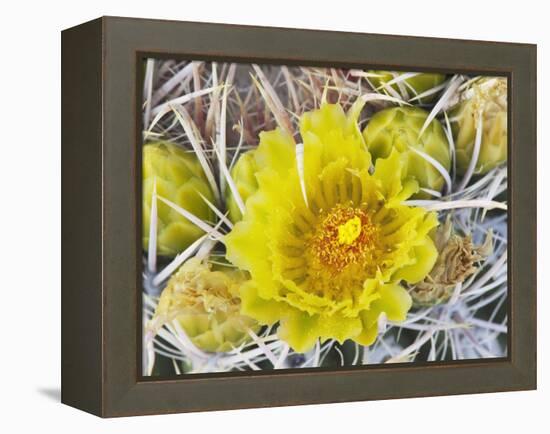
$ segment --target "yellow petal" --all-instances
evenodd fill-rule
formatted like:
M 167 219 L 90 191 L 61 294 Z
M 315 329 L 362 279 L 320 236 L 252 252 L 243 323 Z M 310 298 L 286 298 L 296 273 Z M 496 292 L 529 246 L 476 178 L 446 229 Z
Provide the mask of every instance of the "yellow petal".
M 392 283 L 382 285 L 379 290 L 380 298 L 373 302 L 373 312 L 379 311 L 385 313 L 387 317 L 390 321 L 401 321 L 405 320 L 407 312 L 408 312 L 412 305 L 412 299 L 406 290 L 401 286 L 397 284 L 390 284 Z M 371 324 L 373 319 L 372 316 L 368 319 Z
M 284 311 L 284 306 L 273 300 L 267 300 L 260 297 L 254 282 L 248 281 L 240 288 L 241 308 L 241 314 L 254 318 L 264 325 L 272 325 L 280 319 Z
M 375 324 L 368 327 L 365 326 L 362 330 L 361 333 L 353 338 L 354 341 L 362 345 L 367 346 L 371 345 L 375 341 L 378 334 L 378 326 L 376 322 Z
M 264 167 L 268 167 L 276 171 L 281 175 L 284 175 L 295 166 L 295 143 L 292 137 L 281 129 L 278 128 L 274 130 L 260 133 L 260 142 L 255 154 L 256 163 L 260 169 Z
M 414 263 L 408 266 L 403 267 L 396 272 L 393 279 L 404 280 L 411 284 L 414 284 L 423 280 L 432 269 L 438 256 L 438 252 L 431 238 L 426 237 L 424 243 L 417 246 L 413 247 L 414 253 Z
M 379 158 L 376 160 L 373 178 L 379 181 L 382 189 L 386 198 L 388 200 L 402 191 L 402 181 L 401 183 L 402 175 L 403 165 L 400 153 L 394 148 L 387 158 Z

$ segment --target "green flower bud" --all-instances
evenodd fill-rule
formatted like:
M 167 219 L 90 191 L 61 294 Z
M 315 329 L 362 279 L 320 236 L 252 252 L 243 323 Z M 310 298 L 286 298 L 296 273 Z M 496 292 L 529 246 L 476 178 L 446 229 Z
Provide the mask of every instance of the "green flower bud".
M 430 73 L 419 73 L 402 81 L 401 82 L 401 88 L 408 94 L 409 99 L 421 94 L 443 83 L 446 77 L 444 74 Z M 397 72 L 393 73 L 389 71 L 368 71 L 372 74 L 378 74 L 374 77 L 369 77 L 369 80 L 377 89 L 404 73 Z M 433 101 L 438 92 L 432 94 L 417 100 L 420 103 L 427 103 Z M 391 87 L 400 94 L 402 93 L 399 84 L 395 83 L 389 86 Z
M 258 188 L 258 184 L 255 176 L 258 169 L 257 166 L 254 155 L 254 151 L 248 151 L 248 152 L 241 154 L 231 171 L 231 175 L 241 198 L 244 203 Z M 229 188 L 226 188 L 226 203 L 229 213 L 229 217 L 232 222 L 236 222 L 242 220 L 242 215 L 235 199 Z
M 147 250 L 149 239 L 149 231 L 151 216 L 151 204 L 152 196 L 156 183 L 156 191 L 158 195 L 176 204 L 200 218 L 206 220 L 213 220 L 213 213 L 200 195 L 201 194 L 209 200 L 213 202 L 213 194 L 198 160 L 194 154 L 186 151 L 174 144 L 162 143 L 147 144 L 143 148 L 143 247 Z M 159 255 L 174 256 L 186 248 L 205 233 L 168 205 L 158 199 L 157 204 L 157 250 Z
M 457 172 L 462 175 L 467 171 L 473 152 L 478 121 L 481 113 L 482 133 L 479 154 L 474 173 L 482 174 L 507 161 L 507 78 L 491 78 L 477 80 L 461 94 L 461 101 L 451 112 L 453 136 L 456 150 Z
M 171 278 L 162 293 L 150 326 L 154 331 L 166 324 L 176 320 L 195 346 L 207 352 L 227 352 L 238 346 L 251 340 L 249 329 L 257 333 L 261 327 L 255 320 L 240 314 L 241 301 L 238 296 L 241 285 L 247 281 L 245 274 L 240 271 L 223 267 L 218 270 L 212 269 L 210 264 L 202 262 L 196 257 L 185 262 Z
M 428 116 L 428 112 L 422 109 L 414 107 L 396 107 L 383 110 L 375 114 L 368 123 L 363 133 L 367 147 L 374 159 L 388 157 L 394 147 L 401 153 L 406 164 L 404 176 L 409 176 L 415 178 L 421 187 L 437 191 L 441 190 L 444 185 L 444 178 L 432 163 L 409 148 L 414 148 L 428 155 L 438 161 L 448 172 L 451 162 L 448 141 L 440 122 L 434 119 L 419 137 L 420 132 Z M 420 192 L 414 197 L 419 198 L 429 197 L 428 193 Z

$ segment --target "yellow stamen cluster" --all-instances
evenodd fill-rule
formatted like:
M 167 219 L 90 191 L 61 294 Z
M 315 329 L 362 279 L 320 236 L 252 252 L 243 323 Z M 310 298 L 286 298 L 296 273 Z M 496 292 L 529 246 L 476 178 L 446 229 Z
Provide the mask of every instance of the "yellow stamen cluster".
M 310 249 L 316 262 L 329 268 L 333 274 L 339 274 L 352 264 L 366 264 L 372 257 L 377 247 L 379 235 L 379 228 L 372 222 L 368 213 L 362 209 L 349 206 L 344 206 L 339 204 L 332 209 L 321 219 L 316 231 L 309 242 Z

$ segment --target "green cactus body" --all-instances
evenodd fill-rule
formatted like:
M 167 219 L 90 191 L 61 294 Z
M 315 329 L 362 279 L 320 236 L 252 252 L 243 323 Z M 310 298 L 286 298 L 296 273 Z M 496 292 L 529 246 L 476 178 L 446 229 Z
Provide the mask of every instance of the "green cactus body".
M 143 246 L 147 250 L 149 239 L 149 230 L 151 218 L 151 204 L 152 196 L 156 183 L 156 190 L 158 195 L 174 203 L 202 219 L 211 221 L 214 217 L 212 211 L 201 197 L 201 193 L 208 200 L 213 201 L 213 194 L 198 160 L 195 155 L 169 143 L 146 144 L 143 148 Z M 174 256 L 184 250 L 197 239 L 205 233 L 168 205 L 158 199 L 157 204 L 157 251 L 159 255 Z
M 230 172 L 243 203 L 258 189 L 258 184 L 255 176 L 257 171 L 257 166 L 254 155 L 254 151 L 249 151 L 239 156 L 237 161 Z M 242 219 L 242 215 L 235 199 L 229 188 L 226 189 L 226 204 L 230 220 L 235 223 Z
M 441 84 L 445 81 L 446 77 L 444 74 L 432 73 L 420 73 L 405 79 L 403 79 L 401 87 L 409 95 L 409 99 L 421 94 Z M 376 74 L 376 76 L 368 77 L 373 86 L 382 90 L 384 85 L 404 73 L 393 73 L 389 71 L 369 71 L 370 74 Z M 428 103 L 434 100 L 437 93 L 418 99 L 418 103 Z M 397 92 L 401 94 L 400 86 L 396 83 L 389 86 Z
M 483 174 L 507 161 L 507 85 L 506 78 L 484 78 L 475 82 L 462 93 L 460 103 L 451 112 L 453 136 L 456 150 L 457 172 L 462 175 L 467 171 L 473 154 L 478 120 L 481 112 L 482 126 L 482 131 L 479 154 L 474 173 Z
M 434 119 L 419 138 L 420 132 L 428 114 L 424 109 L 409 107 L 396 107 L 383 110 L 375 114 L 368 123 L 363 133 L 367 147 L 374 159 L 388 157 L 394 147 L 401 152 L 406 164 L 406 172 L 404 176 L 414 177 L 419 183 L 420 187 L 440 191 L 444 185 L 444 178 L 434 165 L 421 156 L 410 149 L 412 147 L 428 155 L 439 162 L 449 172 L 451 161 L 448 141 L 440 122 Z M 421 191 L 414 196 L 417 198 L 427 198 L 429 194 Z
M 164 324 L 176 320 L 194 345 L 204 351 L 211 352 L 227 352 L 251 340 L 249 329 L 257 333 L 261 327 L 255 320 L 240 314 L 240 300 L 238 296 L 240 287 L 246 280 L 244 273 L 239 271 L 228 271 L 225 266 L 218 269 L 212 269 L 210 265 L 202 262 L 196 258 L 191 258 L 173 275 L 161 295 L 152 323 L 157 329 Z

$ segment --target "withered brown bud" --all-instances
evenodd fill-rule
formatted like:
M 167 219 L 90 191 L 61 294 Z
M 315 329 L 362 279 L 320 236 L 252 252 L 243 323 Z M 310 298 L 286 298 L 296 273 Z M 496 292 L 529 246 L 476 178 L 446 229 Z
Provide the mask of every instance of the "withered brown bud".
M 449 217 L 437 231 L 434 240 L 439 254 L 435 264 L 428 276 L 411 290 L 411 296 L 415 305 L 420 306 L 429 306 L 445 302 L 451 297 L 456 285 L 463 282 L 477 270 L 477 265 L 492 253 L 492 232 L 488 233 L 483 244 L 479 246 L 474 246 L 470 235 L 462 237 L 454 233 Z

